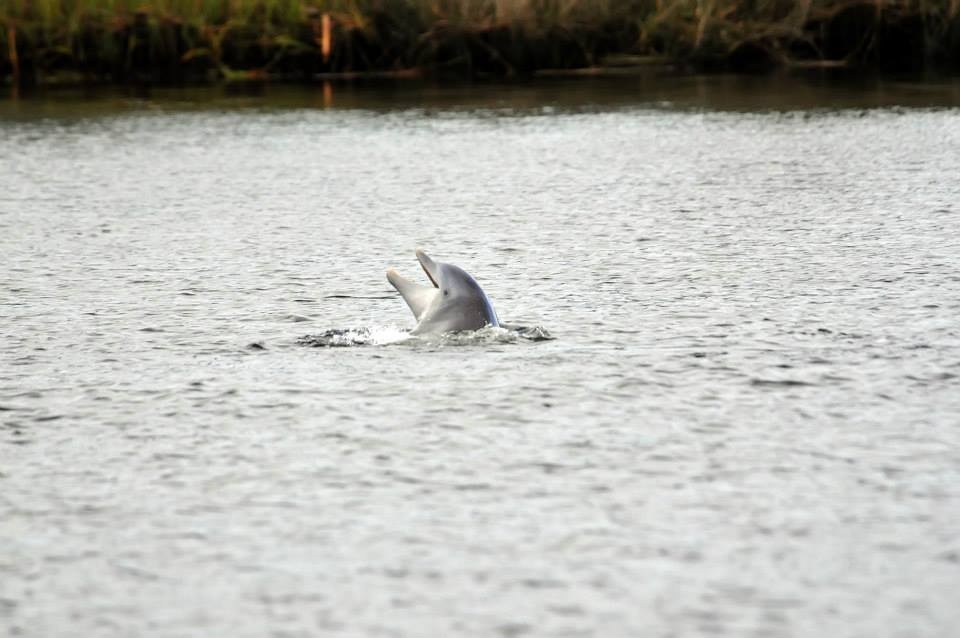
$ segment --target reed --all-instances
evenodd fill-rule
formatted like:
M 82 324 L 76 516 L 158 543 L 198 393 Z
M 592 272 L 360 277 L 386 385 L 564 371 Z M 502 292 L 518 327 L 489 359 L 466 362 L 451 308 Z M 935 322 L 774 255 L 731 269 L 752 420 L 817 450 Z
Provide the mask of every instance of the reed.
M 757 70 L 781 66 L 863 65 L 887 68 L 960 67 L 960 0 L 200 0 L 0 0 L 0 81 L 24 84 L 62 79 L 98 82 L 164 82 L 273 77 L 311 79 L 322 73 L 413 70 L 436 74 L 521 76 L 545 69 L 572 69 L 649 57 L 702 68 Z

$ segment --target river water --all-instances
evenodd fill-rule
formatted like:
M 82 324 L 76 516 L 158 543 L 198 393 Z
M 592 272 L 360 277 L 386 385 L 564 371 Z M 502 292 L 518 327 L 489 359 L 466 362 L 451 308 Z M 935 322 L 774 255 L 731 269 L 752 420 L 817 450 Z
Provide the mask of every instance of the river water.
M 956 631 L 960 562 L 960 96 L 957 83 L 868 82 L 837 86 L 797 80 L 631 79 L 550 81 L 518 86 L 266 88 L 262 93 L 174 90 L 139 96 L 61 92 L 0 102 L 0 628 L 9 636 L 951 636 Z M 504 322 L 532 329 L 405 340 L 414 318 L 384 278 L 388 266 L 425 282 L 412 251 L 418 246 L 476 276 Z

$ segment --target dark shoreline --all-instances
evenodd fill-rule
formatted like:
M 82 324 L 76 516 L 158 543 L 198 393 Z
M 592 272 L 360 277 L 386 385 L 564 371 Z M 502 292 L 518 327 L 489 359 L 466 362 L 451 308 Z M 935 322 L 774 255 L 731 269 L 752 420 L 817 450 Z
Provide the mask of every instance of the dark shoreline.
M 361 19 L 307 7 L 295 16 L 277 14 L 267 1 L 243 15 L 183 17 L 148 8 L 110 13 L 77 9 L 45 24 L 24 8 L 22 15 L 0 14 L 0 83 L 22 88 L 54 84 L 170 85 L 260 81 L 304 82 L 365 78 L 523 79 L 547 75 L 615 75 L 650 65 L 690 72 L 768 73 L 779 70 L 849 68 L 882 72 L 960 71 L 960 13 L 951 14 L 950 2 L 933 2 L 907 8 L 899 2 L 785 2 L 784 9 L 748 10 L 735 4 L 722 15 L 662 11 L 663 16 L 644 14 L 627 2 L 619 13 L 552 23 L 535 17 L 524 20 L 472 23 L 373 8 Z

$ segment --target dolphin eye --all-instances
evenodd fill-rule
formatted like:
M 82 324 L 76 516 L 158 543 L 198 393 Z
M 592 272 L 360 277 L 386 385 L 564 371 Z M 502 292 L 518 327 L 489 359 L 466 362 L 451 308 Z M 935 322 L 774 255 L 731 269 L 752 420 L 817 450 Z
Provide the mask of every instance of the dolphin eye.
M 443 293 L 444 296 L 448 296 L 449 295 L 449 291 L 448 290 L 444 290 Z

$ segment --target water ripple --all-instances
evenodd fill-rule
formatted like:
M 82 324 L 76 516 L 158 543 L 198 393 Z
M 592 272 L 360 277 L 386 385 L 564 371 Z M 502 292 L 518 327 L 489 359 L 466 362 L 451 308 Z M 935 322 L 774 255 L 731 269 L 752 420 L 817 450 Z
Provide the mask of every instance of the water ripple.
M 958 200 L 960 115 L 953 109 L 862 109 L 880 97 L 836 95 L 859 108 L 800 109 L 808 93 L 724 107 L 706 109 L 694 94 L 735 80 L 682 78 L 670 97 L 641 81 L 630 100 L 593 101 L 587 84 L 483 89 L 484 102 L 470 102 L 477 88 L 382 96 L 342 109 L 319 109 L 306 94 L 270 109 L 246 95 L 206 108 L 179 102 L 148 112 L 127 102 L 105 115 L 86 102 L 0 120 L 1 323 L 6 329 L 0 361 L 0 630 L 23 636 L 100 635 L 539 635 L 949 635 L 955 630 L 960 498 L 960 328 L 960 239 L 950 223 Z M 473 333 L 411 339 L 409 311 L 382 279 L 391 257 L 423 244 L 475 274 L 509 325 Z

